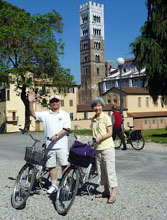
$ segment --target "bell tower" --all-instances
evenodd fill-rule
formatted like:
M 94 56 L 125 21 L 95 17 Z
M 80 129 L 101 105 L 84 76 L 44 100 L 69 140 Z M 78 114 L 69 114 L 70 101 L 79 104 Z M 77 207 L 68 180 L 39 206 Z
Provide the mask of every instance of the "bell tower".
M 81 87 L 79 91 L 79 104 L 88 104 L 94 97 L 99 96 L 99 88 L 98 84 L 105 76 L 105 70 L 104 47 L 104 5 L 95 3 L 90 1 L 84 5 L 80 5 L 80 55 L 81 77 Z

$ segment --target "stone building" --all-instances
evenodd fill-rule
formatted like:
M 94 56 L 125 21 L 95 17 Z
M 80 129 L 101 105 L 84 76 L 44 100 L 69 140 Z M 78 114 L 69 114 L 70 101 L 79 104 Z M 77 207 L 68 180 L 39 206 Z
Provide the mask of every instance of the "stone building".
M 105 61 L 104 37 L 104 4 L 98 4 L 90 1 L 84 5 L 80 5 L 80 11 L 79 9 L 80 17 L 80 56 L 81 78 L 81 86 L 79 90 L 79 104 L 83 104 L 90 103 L 90 100 L 96 96 L 99 96 L 99 88 L 98 84 L 104 77 L 108 75 L 108 69 L 113 67 L 113 61 Z

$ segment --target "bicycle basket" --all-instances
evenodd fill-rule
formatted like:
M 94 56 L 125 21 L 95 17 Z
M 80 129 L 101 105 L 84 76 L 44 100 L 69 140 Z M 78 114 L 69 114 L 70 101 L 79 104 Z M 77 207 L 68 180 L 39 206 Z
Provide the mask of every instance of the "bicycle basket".
M 93 147 L 89 146 L 91 145 L 84 144 L 78 141 L 75 141 L 71 147 L 70 149 L 69 156 L 68 160 L 69 162 L 82 167 L 88 167 L 91 162 L 92 164 L 95 158 L 96 152 Z
M 132 132 L 131 135 L 131 139 L 133 140 L 137 140 L 141 138 L 141 132 L 137 130 L 136 130 Z
M 26 147 L 25 156 L 25 158 L 24 158 L 26 162 L 33 164 L 42 165 L 44 165 L 45 159 L 44 161 L 45 155 L 44 151 L 40 150 L 36 150 L 32 147 Z

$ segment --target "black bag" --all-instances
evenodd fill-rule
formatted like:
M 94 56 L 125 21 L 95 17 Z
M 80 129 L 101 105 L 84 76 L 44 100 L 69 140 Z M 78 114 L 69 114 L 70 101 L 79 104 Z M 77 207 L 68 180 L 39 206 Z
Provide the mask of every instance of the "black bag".
M 95 149 L 91 146 L 87 144 L 84 144 L 78 141 L 75 141 L 71 147 L 70 149 L 69 156 L 68 160 L 69 162 L 82 167 L 88 167 L 90 163 L 93 163 L 95 158 L 96 153 Z
M 131 135 L 131 139 L 133 140 L 137 140 L 141 138 L 141 132 L 138 130 L 136 130 L 132 132 Z

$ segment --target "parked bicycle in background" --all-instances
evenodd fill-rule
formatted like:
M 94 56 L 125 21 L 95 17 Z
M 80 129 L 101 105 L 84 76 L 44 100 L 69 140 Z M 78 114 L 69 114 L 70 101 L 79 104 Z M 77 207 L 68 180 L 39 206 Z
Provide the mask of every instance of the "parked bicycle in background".
M 125 139 L 126 144 L 130 144 L 135 150 L 142 150 L 144 148 L 145 144 L 145 140 L 140 129 L 137 129 L 133 130 L 134 126 L 127 126 L 131 129 L 127 130 L 129 131 L 123 130 L 123 134 Z M 123 145 L 121 140 L 116 140 L 115 143 L 115 148 L 118 149 Z

